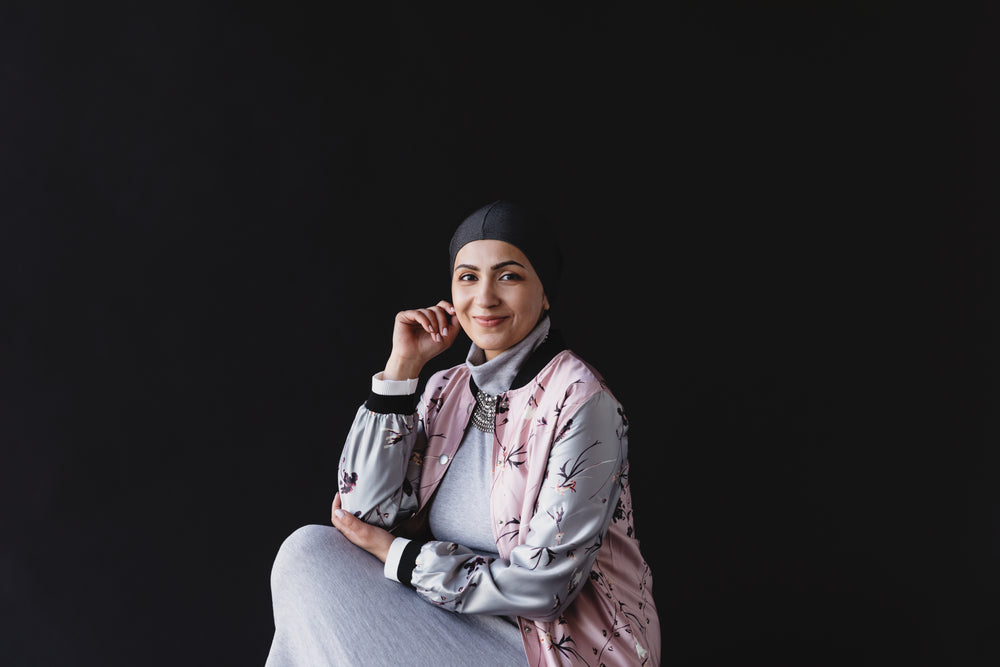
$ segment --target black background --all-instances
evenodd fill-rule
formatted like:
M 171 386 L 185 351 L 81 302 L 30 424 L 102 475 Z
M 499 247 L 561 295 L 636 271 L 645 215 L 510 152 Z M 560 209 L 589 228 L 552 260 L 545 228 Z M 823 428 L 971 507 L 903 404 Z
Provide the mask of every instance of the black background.
M 997 648 L 995 524 L 989 522 L 997 459 L 991 452 L 991 316 L 996 57 L 985 47 L 996 33 L 995 17 L 972 5 L 943 11 L 909 3 L 674 2 L 651 8 L 573 3 L 434 4 L 418 3 L 5 3 L 0 13 L 0 204 L 2 513 L 0 663 L 14 665 L 263 665 L 273 629 L 267 577 L 282 538 L 302 524 L 327 522 L 340 445 L 372 374 L 385 360 L 395 311 L 447 299 L 446 240 L 464 214 L 497 197 L 520 199 L 551 213 L 565 234 L 569 263 L 555 319 L 575 349 L 600 369 L 630 413 L 637 529 L 653 569 L 667 665 L 975 664 Z M 439 360 L 441 367 L 463 358 L 465 341 Z

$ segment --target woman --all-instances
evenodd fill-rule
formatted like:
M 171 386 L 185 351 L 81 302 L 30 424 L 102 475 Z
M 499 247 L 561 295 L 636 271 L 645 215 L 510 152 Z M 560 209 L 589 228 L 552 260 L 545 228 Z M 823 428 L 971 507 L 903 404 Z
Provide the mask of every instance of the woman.
M 330 527 L 306 526 L 287 538 L 271 571 L 276 630 L 267 665 L 400 664 L 659 665 L 660 629 L 651 589 L 651 575 L 634 534 L 628 478 L 627 423 L 623 410 L 597 372 L 567 348 L 551 326 L 548 311 L 555 298 L 561 263 L 559 251 L 547 228 L 520 207 L 500 200 L 475 211 L 457 228 L 450 244 L 452 301 L 396 315 L 391 353 L 384 370 L 372 379 L 372 394 L 359 410 L 344 447 Z M 425 363 L 450 347 L 462 330 L 473 340 L 466 363 L 432 375 L 419 402 L 414 392 Z

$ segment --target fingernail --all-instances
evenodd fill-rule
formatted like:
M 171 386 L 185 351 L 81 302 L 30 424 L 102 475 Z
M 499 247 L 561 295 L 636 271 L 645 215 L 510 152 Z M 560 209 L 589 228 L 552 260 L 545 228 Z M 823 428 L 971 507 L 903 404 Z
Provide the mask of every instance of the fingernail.
M 442 335 L 445 337 L 447 337 L 448 333 L 448 331 L 447 327 L 443 327 L 442 330 Z
M 336 509 L 333 514 L 339 519 L 343 519 L 345 515 L 346 514 L 344 510 L 340 509 Z

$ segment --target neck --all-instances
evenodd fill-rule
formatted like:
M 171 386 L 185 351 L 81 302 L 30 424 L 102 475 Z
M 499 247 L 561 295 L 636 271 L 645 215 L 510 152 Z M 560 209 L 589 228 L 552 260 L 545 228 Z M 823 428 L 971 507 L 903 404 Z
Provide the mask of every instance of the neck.
M 526 337 L 510 348 L 495 355 L 491 358 L 486 355 L 484 351 L 473 344 L 466 361 L 475 383 L 486 393 L 495 395 L 507 391 L 511 386 L 520 369 L 531 354 L 546 338 L 549 332 L 549 318 L 544 318 Z

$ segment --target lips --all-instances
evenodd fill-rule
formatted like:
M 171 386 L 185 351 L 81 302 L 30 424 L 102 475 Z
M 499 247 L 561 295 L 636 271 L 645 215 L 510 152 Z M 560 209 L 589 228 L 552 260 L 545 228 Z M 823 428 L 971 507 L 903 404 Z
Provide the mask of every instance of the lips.
M 507 317 L 499 317 L 495 316 L 485 317 L 476 317 L 471 318 L 480 326 L 488 328 L 498 326 L 508 319 Z

